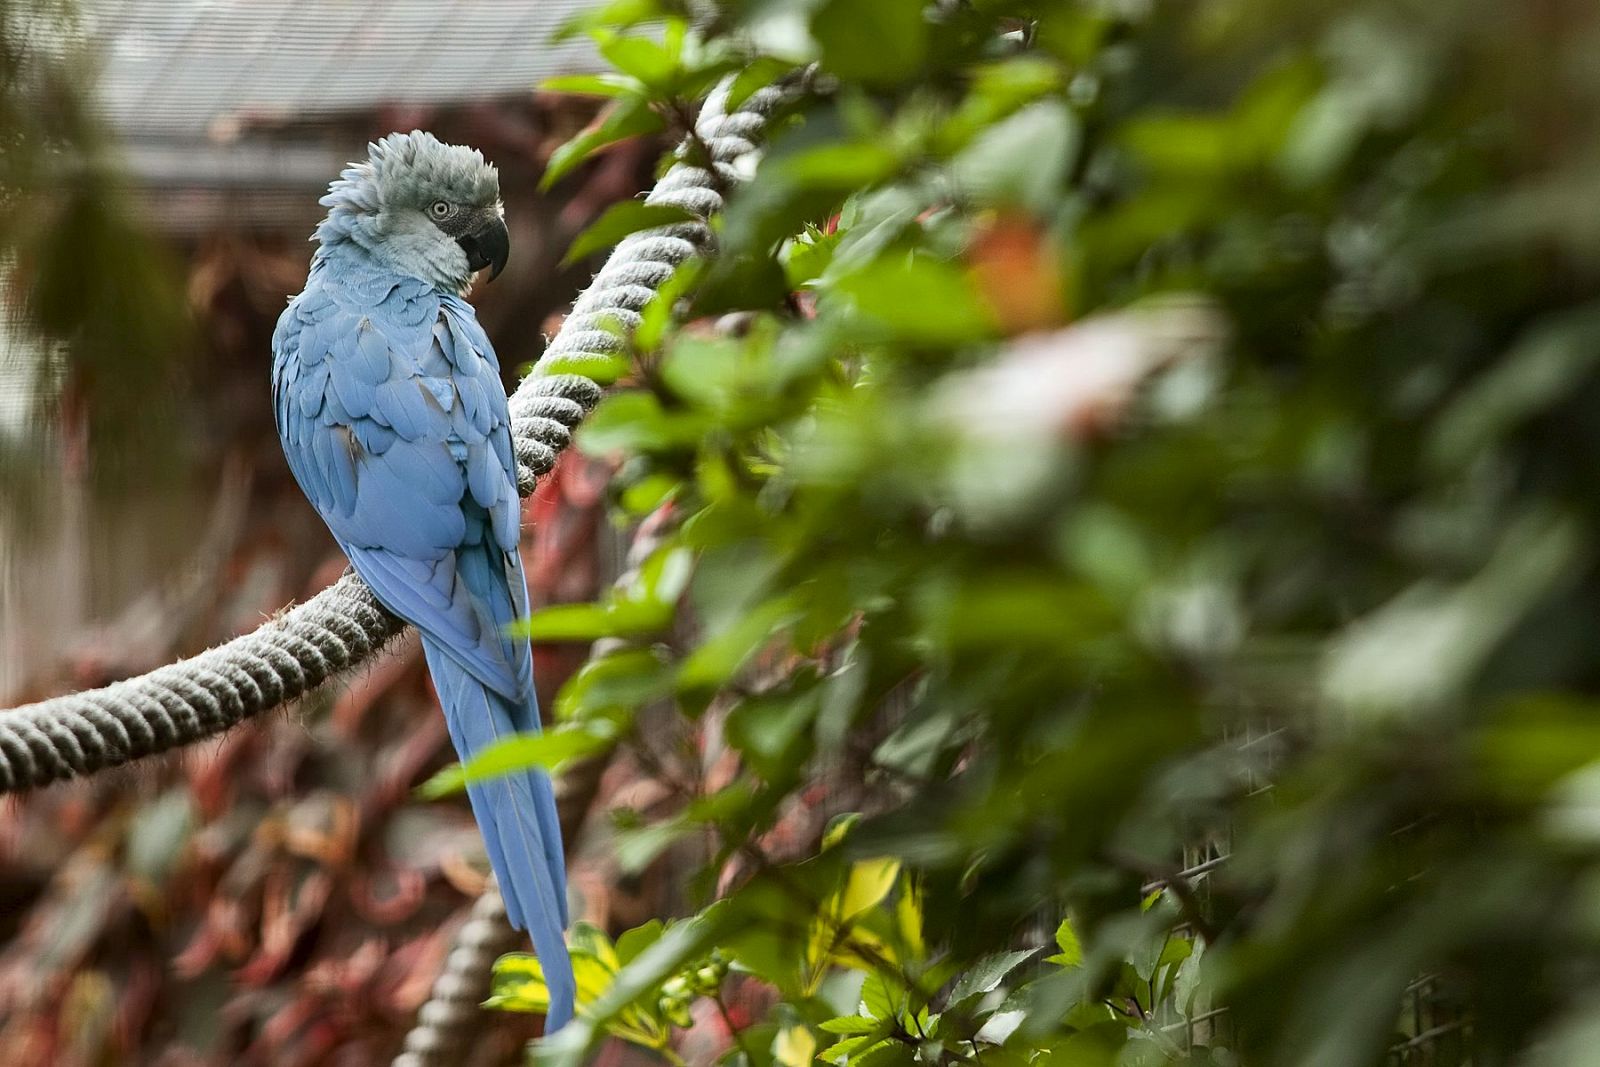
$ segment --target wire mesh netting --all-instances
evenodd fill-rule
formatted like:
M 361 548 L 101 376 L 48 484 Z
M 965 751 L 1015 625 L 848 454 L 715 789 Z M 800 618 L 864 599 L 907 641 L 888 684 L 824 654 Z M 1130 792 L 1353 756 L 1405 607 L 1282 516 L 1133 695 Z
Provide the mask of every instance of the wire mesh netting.
M 82 27 L 99 59 L 99 106 L 106 119 L 125 136 L 143 138 L 227 137 L 242 123 L 324 116 L 374 107 L 463 102 L 525 92 L 546 76 L 592 65 L 592 47 L 583 39 L 553 42 L 554 31 L 585 5 L 577 0 L 288 0 L 270 4 L 253 0 L 81 0 Z
M 1444 984 L 1434 975 L 1421 975 L 1406 985 L 1388 1052 L 1389 1067 L 1471 1067 L 1470 1050 L 1471 1018 L 1455 1004 Z M 1235 853 L 1233 828 L 1224 826 L 1185 847 L 1176 873 L 1149 881 L 1141 888 L 1144 895 L 1181 890 L 1200 913 L 1210 916 L 1214 904 L 1213 881 L 1225 875 Z M 1230 1048 L 1233 1043 L 1233 1021 L 1227 1008 L 1210 1002 L 1201 991 L 1182 1016 L 1170 1001 L 1164 1003 L 1150 1023 L 1187 1053 L 1204 1048 Z M 1278 758 L 1277 748 L 1287 740 L 1284 727 L 1247 725 L 1224 743 L 1240 761 L 1242 782 L 1249 797 L 1267 799 L 1273 793 L 1272 770 Z M 1192 936 L 1199 932 L 1186 923 L 1174 931 Z

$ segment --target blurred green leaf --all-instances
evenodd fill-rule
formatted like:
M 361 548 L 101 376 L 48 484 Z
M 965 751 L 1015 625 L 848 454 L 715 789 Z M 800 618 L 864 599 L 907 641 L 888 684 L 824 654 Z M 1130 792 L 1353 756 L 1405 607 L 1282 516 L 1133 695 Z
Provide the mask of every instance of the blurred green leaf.
M 643 98 L 628 97 L 618 100 L 608 108 L 597 121 L 553 152 L 540 181 L 540 189 L 548 189 L 601 148 L 628 138 L 658 132 L 665 127 L 664 121 Z
M 928 28 L 923 16 L 924 0 L 881 0 L 865 5 L 845 0 L 825 0 L 811 15 L 811 32 L 821 51 L 822 68 L 846 80 L 873 86 L 891 86 L 909 79 L 923 65 L 928 47 Z
M 776 83 L 785 75 L 794 69 L 793 63 L 776 57 L 768 56 L 759 56 L 745 66 L 730 84 L 725 107 L 731 110 L 738 109 L 757 90 Z
M 626 94 L 636 88 L 637 83 L 631 79 L 609 74 L 571 74 L 548 78 L 541 82 L 539 88 L 548 91 L 614 97 Z
M 835 288 L 865 320 L 883 329 L 888 335 L 916 345 L 955 345 L 977 341 L 993 334 L 993 315 L 984 307 L 966 278 L 954 266 L 927 258 L 904 259 L 892 256 L 837 280 Z
M 680 65 L 686 28 L 682 20 L 668 19 L 659 41 L 652 36 L 634 35 L 598 30 L 594 34 L 601 56 L 616 69 L 641 83 L 653 92 L 668 92 Z
M 665 205 L 649 204 L 642 201 L 626 201 L 612 206 L 574 240 L 563 259 L 563 263 L 576 262 L 599 250 L 612 246 L 628 235 L 644 230 L 697 220 L 697 216 L 681 208 Z
M 1031 106 L 985 129 L 951 164 L 952 177 L 965 192 L 989 203 L 1012 204 L 1036 211 L 1045 211 L 1057 198 L 1076 149 L 1080 128 L 1069 110 L 1057 101 L 1045 101 Z
M 419 798 L 432 800 L 464 790 L 467 785 L 534 768 L 555 772 L 566 762 L 592 754 L 610 745 L 614 739 L 602 723 L 588 723 L 581 726 L 558 727 L 548 732 L 519 734 L 497 741 L 464 763 L 445 768 L 418 788 Z

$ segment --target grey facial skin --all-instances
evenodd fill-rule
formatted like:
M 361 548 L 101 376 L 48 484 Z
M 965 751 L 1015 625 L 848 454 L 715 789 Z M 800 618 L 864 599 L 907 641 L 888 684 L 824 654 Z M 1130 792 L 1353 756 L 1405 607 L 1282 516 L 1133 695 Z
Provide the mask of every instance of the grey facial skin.
M 462 210 L 451 206 L 449 215 L 434 220 L 439 229 L 455 239 L 467 257 L 469 269 L 475 272 L 486 267 L 491 268 L 488 280 L 492 281 L 502 272 L 509 256 L 509 232 L 504 222 L 502 210 L 498 204 L 493 207 Z

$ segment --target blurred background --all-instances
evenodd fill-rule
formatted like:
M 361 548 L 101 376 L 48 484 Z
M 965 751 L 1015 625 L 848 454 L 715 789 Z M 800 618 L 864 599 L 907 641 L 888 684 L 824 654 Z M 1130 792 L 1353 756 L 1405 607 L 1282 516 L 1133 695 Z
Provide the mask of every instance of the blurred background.
M 474 296 L 510 381 L 535 360 L 594 263 L 560 264 L 575 233 L 650 184 L 669 135 L 624 138 L 537 194 L 555 148 L 598 116 L 597 101 L 534 91 L 541 77 L 615 67 L 613 115 L 680 127 L 713 81 L 755 57 L 755 82 L 817 67 L 721 218 L 716 259 L 693 278 L 691 320 L 642 341 L 583 438 L 622 463 L 569 453 L 526 506 L 524 550 L 537 604 L 603 599 L 539 632 L 595 642 L 595 672 L 565 691 L 561 739 L 606 746 L 573 863 L 574 909 L 613 936 L 633 1000 L 575 1023 L 692 1064 L 799 1067 L 850 1042 L 866 1067 L 1588 1066 L 1600 1041 L 1600 497 L 1600 211 L 1600 18 L 1591 0 L 721 0 L 615 0 L 594 20 L 606 59 L 549 33 L 579 5 L 544 0 L 103 2 L 0 0 L 0 696 L 8 705 L 137 674 L 237 634 L 337 578 L 344 562 L 288 478 L 268 416 L 268 334 L 301 280 L 325 182 L 379 134 L 422 126 L 499 164 L 514 244 L 510 269 Z M 366 1064 L 389 1062 L 482 885 L 481 845 L 464 803 L 413 796 L 452 756 L 414 644 L 402 641 L 359 676 L 191 750 L 0 803 L 0 1064 Z M 487 1013 L 470 1062 L 515 1062 L 531 1027 Z M 535 654 L 544 705 L 588 654 L 584 642 L 543 641 Z M 699 910 L 720 957 L 688 936 L 640 924 Z M 536 1014 L 538 986 L 511 961 L 505 998 Z M 642 944 L 673 947 L 680 972 L 650 974 Z M 641 579 L 602 596 L 634 561 Z
M 506 272 L 472 296 L 512 382 L 534 361 L 589 269 L 558 266 L 571 238 L 607 206 L 647 186 L 659 145 L 649 137 L 616 147 L 544 195 L 534 191 L 548 154 L 594 116 L 592 100 L 536 92 L 542 78 L 594 67 L 588 41 L 549 42 L 577 4 L 566 0 L 372 0 L 333 4 L 312 0 L 5 0 L 0 3 L 0 656 L 0 706 L 132 676 L 240 633 L 338 577 L 345 561 L 290 479 L 271 423 L 268 343 L 277 314 L 303 282 L 326 183 L 382 133 L 419 128 L 478 148 L 499 167 L 514 251 Z M 451 756 L 415 644 L 406 642 L 358 681 L 199 749 L 0 805 L 0 1063 L 240 1063 L 387 1063 L 440 965 L 462 909 L 481 889 L 476 832 L 464 804 L 406 805 L 410 788 Z M 608 577 L 616 547 L 598 512 L 604 473 L 572 453 L 528 506 L 541 537 L 525 548 L 539 601 L 587 598 Z M 547 700 L 571 666 L 545 649 L 538 675 Z M 509 1027 L 502 1054 L 527 1035 Z

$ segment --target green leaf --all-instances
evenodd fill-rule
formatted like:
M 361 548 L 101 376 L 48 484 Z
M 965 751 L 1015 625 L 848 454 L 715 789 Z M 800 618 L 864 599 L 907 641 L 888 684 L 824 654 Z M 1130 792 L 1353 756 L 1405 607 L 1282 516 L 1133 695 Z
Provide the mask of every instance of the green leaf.
M 1183 962 L 1192 955 L 1196 942 L 1191 938 L 1172 936 L 1167 941 L 1158 960 L 1155 971 L 1156 979 L 1155 999 L 1157 1005 L 1172 994 L 1174 982 Z
M 687 818 L 678 817 L 618 833 L 614 849 L 614 859 L 620 869 L 629 875 L 641 872 L 666 850 L 693 831 L 693 826 Z
M 617 938 L 615 945 L 616 954 L 621 964 L 625 965 L 630 962 L 642 952 L 661 938 L 666 928 L 660 919 L 651 919 L 645 923 L 627 931 Z
M 619 500 L 621 508 L 630 515 L 638 517 L 646 516 L 653 512 L 683 491 L 684 483 L 678 478 L 668 474 L 657 472 L 626 486 Z
M 548 732 L 517 734 L 494 743 L 466 762 L 443 769 L 418 788 L 417 794 L 424 799 L 435 799 L 463 790 L 466 785 L 537 767 L 553 772 L 569 760 L 592 754 L 610 745 L 613 739 L 608 725 L 601 720 L 571 727 L 558 727 Z
M 533 375 L 540 376 L 553 373 L 562 374 L 576 374 L 590 379 L 602 386 L 609 386 L 626 376 L 633 368 L 629 356 L 624 353 L 593 353 L 581 355 L 562 355 L 558 369 L 550 369 L 543 363 L 535 365 Z
M 883 858 L 856 862 L 850 867 L 845 886 L 840 894 L 837 915 L 842 921 L 850 921 L 885 899 L 893 888 L 901 870 L 901 863 L 896 859 Z
M 577 34 L 602 29 L 623 29 L 645 22 L 662 18 L 668 14 L 668 6 L 661 0 L 607 0 L 605 2 L 585 7 L 566 21 L 554 36 L 554 40 L 560 41 Z
M 953 265 L 924 256 L 914 258 L 889 256 L 836 281 L 836 291 L 848 299 L 862 318 L 882 328 L 887 335 L 912 344 L 936 346 L 965 344 L 990 336 L 995 330 L 993 318 L 961 271 Z
M 975 995 L 989 992 L 999 986 L 1006 976 L 1019 966 L 1035 956 L 1037 950 L 1019 950 L 999 953 L 983 958 L 962 974 L 950 992 L 950 1002 L 955 1003 Z
M 825 851 L 836 847 L 848 837 L 850 833 L 860 821 L 860 813 L 854 812 L 844 812 L 833 817 L 824 829 L 821 842 L 821 849 Z
M 498 958 L 493 967 L 490 996 L 483 1002 L 483 1007 L 503 1011 L 544 1014 L 549 1009 L 549 992 L 540 961 L 530 953 L 511 953 Z
M 819 1028 L 825 1032 L 834 1034 L 847 1035 L 864 1034 L 876 1032 L 881 1026 L 880 1021 L 857 1015 L 828 1019 L 819 1024 Z
M 569 265 L 599 250 L 613 245 L 631 234 L 644 230 L 698 220 L 698 216 L 680 207 L 633 200 L 613 205 L 575 239 L 563 259 L 563 265 Z
M 770 56 L 760 56 L 745 66 L 735 78 L 729 89 L 725 106 L 729 112 L 736 110 L 757 90 L 772 84 L 796 68 L 790 61 Z
M 1035 1062 L 1040 1067 L 1112 1067 L 1120 1062 L 1119 1054 L 1128 1043 L 1129 1029 L 1120 1020 L 1095 1025 L 1071 1035 L 1050 1049 Z
M 1064 918 L 1055 933 L 1055 940 L 1061 951 L 1056 955 L 1049 957 L 1048 961 L 1064 967 L 1075 967 L 1083 964 L 1083 953 L 1080 941 L 1072 925 L 1070 918 Z
M 1047 50 L 1075 67 L 1087 66 L 1094 61 L 1108 34 L 1109 29 L 1118 24 L 1117 18 L 1111 9 L 1073 5 L 1042 8 L 1036 27 L 1036 40 L 1041 48 Z
M 619 713 L 627 713 L 670 692 L 671 678 L 668 665 L 659 651 L 652 649 L 621 649 L 590 659 L 564 685 L 555 705 L 555 717 L 561 721 L 599 717 L 615 717 Z
M 679 66 L 684 31 L 682 20 L 671 20 L 661 42 L 645 36 L 598 31 L 594 34 L 600 53 L 611 66 L 637 80 L 653 92 L 664 93 L 669 91 Z
M 592 641 L 600 637 L 615 635 L 613 614 L 602 604 L 584 603 L 554 605 L 538 610 L 513 631 L 540 641 Z
M 638 89 L 637 83 L 630 79 L 611 74 L 571 74 L 548 78 L 541 82 L 539 87 L 546 91 L 613 97 Z
M 770 646 L 786 620 L 792 618 L 796 610 L 790 598 L 782 595 L 752 608 L 744 617 L 735 620 L 722 631 L 706 639 L 681 663 L 677 678 L 679 692 L 704 689 L 721 685 L 734 676 L 760 649 Z
M 915 75 L 925 62 L 929 43 L 929 28 L 923 14 L 924 0 L 873 0 L 868 4 L 857 0 L 827 0 L 812 14 L 811 33 L 820 49 L 822 68 L 847 81 L 875 87 L 889 87 L 902 83 Z
M 540 609 L 527 619 L 508 627 L 509 632 L 530 637 L 535 642 L 562 641 L 593 641 L 603 637 L 643 636 L 657 632 L 671 623 L 672 604 L 653 600 L 636 600 L 621 596 L 615 596 L 604 604 L 559 604 Z
M 782 691 L 741 700 L 729 713 L 726 729 L 729 742 L 745 756 L 759 773 L 771 779 L 796 766 L 795 761 L 805 755 L 799 744 L 809 738 L 809 728 L 815 716 L 817 703 L 815 691 L 808 690 L 798 695 Z
M 781 1029 L 773 1041 L 772 1049 L 774 1062 L 781 1067 L 809 1067 L 816 1055 L 817 1045 L 815 1037 L 805 1026 L 794 1026 Z
M 677 397 L 695 406 L 724 411 L 737 399 L 740 373 L 749 356 L 742 342 L 734 339 L 679 336 L 661 366 L 662 378 Z
M 891 1039 L 874 1046 L 850 1058 L 850 1067 L 910 1067 L 914 1062 L 914 1051 L 911 1046 L 901 1041 Z
M 680 263 L 669 277 L 660 285 L 641 311 L 640 321 L 633 334 L 634 345 L 642 352 L 653 352 L 661 345 L 662 340 L 673 321 L 678 303 L 691 291 L 704 269 L 704 261 L 696 257 Z
M 616 979 L 593 1006 L 593 1017 L 604 1019 L 617 1013 L 640 997 L 652 994 L 658 985 L 680 970 L 693 958 L 704 955 L 714 941 L 724 932 L 719 911 L 713 907 L 690 919 L 673 924 L 617 973 Z
M 632 137 L 657 132 L 665 128 L 664 121 L 643 98 L 631 97 L 617 100 L 589 127 L 561 146 L 552 154 L 540 183 L 540 189 L 548 189 L 602 147 Z
M 774 161 L 770 180 L 788 182 L 806 189 L 845 189 L 854 190 L 874 185 L 894 175 L 904 165 L 901 156 L 889 146 L 867 141 L 857 141 L 843 144 L 827 144 L 780 157 Z
M 802 289 L 822 276 L 831 262 L 839 237 L 838 233 L 826 234 L 812 228 L 805 234 L 786 243 L 782 252 L 785 274 L 791 287 L 797 290 Z
M 952 710 L 909 719 L 886 738 L 873 752 L 873 761 L 878 765 L 900 773 L 915 777 L 929 774 L 939 756 L 952 741 L 957 724 L 957 717 Z M 954 743 L 960 743 L 959 737 L 954 737 Z
M 1202 979 L 1201 968 L 1205 952 L 1205 942 L 1195 941 L 1191 952 L 1182 960 L 1172 980 L 1172 994 L 1177 1010 L 1188 1017 L 1195 1013 L 1196 999 L 1202 988 Z
M 1169 114 L 1165 115 L 1148 115 L 1128 124 L 1122 131 L 1123 142 L 1149 167 L 1161 173 L 1201 180 L 1227 175 L 1239 162 L 1229 124 L 1223 119 L 1208 115 Z
M 839 1063 L 849 1059 L 852 1063 L 857 1062 L 857 1055 L 885 1040 L 882 1036 L 875 1034 L 866 1034 L 861 1036 L 847 1037 L 833 1044 L 823 1051 L 820 1058 L 828 1062 Z
M 1600 359 L 1600 307 L 1592 304 L 1540 320 L 1502 357 L 1472 381 L 1433 424 L 1425 456 L 1437 471 L 1458 469 L 1478 459 L 1484 450 L 1504 438 L 1517 424 L 1571 393 L 1579 381 L 1591 378 Z
M 861 1013 L 876 1020 L 895 1021 L 905 1004 L 905 989 L 897 982 L 879 971 L 868 975 L 861 989 Z
M 625 591 L 631 599 L 651 602 L 665 606 L 676 604 L 687 587 L 694 571 L 694 553 L 684 546 L 669 542 L 653 551 L 639 568 L 638 577 L 626 587 Z
M 981 67 L 975 74 L 972 89 L 955 115 L 933 132 L 935 152 L 949 154 L 964 148 L 976 136 L 1025 105 L 1048 93 L 1060 88 L 1064 75 L 1059 65 L 1038 57 L 1025 55 Z
M 1058 201 L 1080 136 L 1079 122 L 1060 100 L 1046 100 L 1033 105 L 984 130 L 951 163 L 951 176 L 963 193 L 987 203 L 1018 206 L 1041 214 Z
M 642 391 L 627 391 L 608 396 L 583 425 L 578 436 L 579 445 L 592 454 L 602 455 L 619 450 L 652 453 L 693 449 L 703 441 L 712 424 L 707 414 L 697 409 L 667 409 L 655 395 Z

